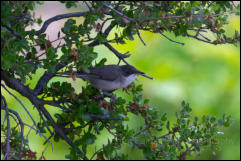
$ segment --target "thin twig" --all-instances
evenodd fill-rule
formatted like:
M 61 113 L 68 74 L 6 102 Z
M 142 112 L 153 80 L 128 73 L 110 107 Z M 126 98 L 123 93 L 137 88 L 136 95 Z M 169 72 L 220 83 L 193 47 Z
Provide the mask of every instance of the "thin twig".
M 46 141 L 47 139 L 49 145 L 50 143 L 52 146 L 52 153 L 53 151 L 53 143 L 49 140 L 48 139 L 45 135 L 43 135 L 37 128 L 36 130 L 33 126 L 35 125 L 31 126 L 27 124 L 25 122 L 24 125 L 29 127 L 30 128 L 26 137 L 28 138 L 28 137 L 32 129 L 33 130 L 34 130 L 41 136 L 39 137 L 43 136 Z M 28 141 L 28 140 L 27 138 L 27 143 Z M 46 144 L 45 142 L 44 144 Z
M 139 38 L 143 44 L 145 47 L 146 45 L 141 36 L 138 29 L 136 27 L 137 34 Z
M 171 39 L 162 33 L 161 32 L 159 33 L 170 41 L 173 42 L 183 45 L 184 45 L 184 43 L 178 42 Z
M 200 33 L 198 34 L 208 41 L 212 41 Z
M 89 11 L 92 11 L 92 9 L 87 2 L 88 1 L 83 1 L 86 5 L 88 7 Z
M 17 118 L 19 122 L 21 129 L 21 139 L 20 148 L 20 152 L 19 156 L 21 156 L 22 148 L 23 150 L 24 138 L 24 124 L 21 118 L 17 112 L 13 110 L 9 109 L 9 112 L 13 113 Z
M 131 21 L 135 20 L 127 16 L 115 9 L 105 4 L 103 5 L 108 8 L 120 16 L 125 18 L 129 20 L 130 21 Z
M 69 133 L 68 132 L 73 130 L 80 129 L 84 128 L 92 122 L 90 121 L 85 124 L 80 126 L 79 126 L 71 128 L 66 128 L 64 129 L 65 133 Z
M 119 52 L 108 43 L 104 43 L 104 45 L 116 55 L 119 59 L 123 61 L 127 64 L 129 64 L 129 63 L 125 61 L 125 58 L 129 57 L 131 55 L 127 54 L 128 53 L 130 52 L 124 53 L 126 54 L 122 54 Z
M 102 148 L 98 149 L 100 150 L 95 151 L 95 154 L 94 152 L 90 159 L 91 161 L 93 159 L 95 155 L 96 155 L 102 150 L 104 149 Z
M 136 142 L 133 140 L 130 141 L 134 144 L 132 145 L 134 145 L 138 147 L 140 150 L 142 148 L 142 144 L 140 144 Z
M 167 19 L 184 18 L 189 17 L 188 15 L 183 15 L 177 16 L 173 15 L 175 16 L 171 15 L 169 16 L 164 16 L 156 18 L 150 18 L 140 21 L 143 22 L 156 20 Z M 192 17 L 206 17 L 203 15 L 197 14 L 193 14 Z M 212 15 L 208 15 L 211 17 L 216 17 L 220 15 L 221 14 L 216 14 Z
M 194 38 L 200 41 L 207 42 L 205 43 L 216 44 L 212 42 L 208 39 L 209 40 L 204 40 L 197 37 L 189 34 L 187 32 L 186 35 L 188 37 Z M 206 38 L 205 37 L 205 39 L 206 39 Z
M 200 27 L 196 32 L 195 38 L 196 36 L 197 38 L 201 29 Z
M 138 136 L 139 135 L 150 128 L 150 127 L 147 123 L 146 127 L 134 135 L 134 137 Z
M 7 106 L 7 103 L 5 97 L 4 98 L 1 94 L 1 96 L 4 102 L 5 113 L 7 120 L 7 131 L 6 146 L 6 152 L 3 158 L 6 158 L 8 161 L 8 154 L 9 156 L 11 152 L 10 151 L 10 129 L 11 131 L 10 123 L 9 114 L 9 110 Z
M 41 120 L 43 120 L 43 121 L 45 125 L 45 126 L 51 135 L 52 135 L 55 133 L 51 131 L 49 125 L 48 125 L 46 120 L 44 118 L 42 114 L 43 113 L 44 115 L 43 111 L 42 111 L 36 106 L 35 106 L 38 110 Z M 48 119 L 47 118 L 47 120 L 48 120 Z
M 9 114 L 14 120 L 16 124 L 16 125 L 13 129 L 15 130 L 19 125 L 19 121 L 13 116 L 15 115 Z
M 100 134 L 100 132 L 98 128 L 98 126 L 96 122 L 97 121 L 94 121 L 95 131 L 98 133 L 96 134 Z

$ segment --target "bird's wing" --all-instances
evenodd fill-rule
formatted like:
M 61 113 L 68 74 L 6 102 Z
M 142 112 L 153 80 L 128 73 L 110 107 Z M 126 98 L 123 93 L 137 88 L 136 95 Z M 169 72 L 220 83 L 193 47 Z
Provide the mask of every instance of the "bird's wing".
M 119 76 L 120 72 L 120 68 L 118 66 L 114 65 L 105 65 L 107 66 L 103 66 L 92 68 L 90 68 L 90 72 L 89 74 L 94 76 L 98 76 L 101 79 L 105 80 L 112 81 L 116 80 Z

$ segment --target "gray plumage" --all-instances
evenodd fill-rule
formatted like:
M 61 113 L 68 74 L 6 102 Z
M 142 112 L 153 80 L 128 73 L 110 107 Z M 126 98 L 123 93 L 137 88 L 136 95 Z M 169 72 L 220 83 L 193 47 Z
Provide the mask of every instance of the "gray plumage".
M 102 90 L 108 91 L 115 90 L 115 89 L 127 87 L 131 82 L 135 80 L 138 75 L 142 75 L 148 78 L 152 79 L 152 78 L 147 76 L 142 72 L 138 70 L 134 67 L 130 65 L 124 65 L 120 66 L 116 65 L 103 65 L 105 66 L 95 67 L 90 67 L 89 70 L 90 71 L 89 73 L 79 72 L 76 74 L 76 77 L 83 78 L 81 79 L 89 80 L 92 85 L 96 88 Z

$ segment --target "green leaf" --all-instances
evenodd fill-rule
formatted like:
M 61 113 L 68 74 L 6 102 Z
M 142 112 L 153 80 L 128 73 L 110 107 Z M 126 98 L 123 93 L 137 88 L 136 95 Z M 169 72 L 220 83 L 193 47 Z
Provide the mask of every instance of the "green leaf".
M 106 36 L 103 34 L 99 34 L 98 33 L 97 38 L 100 43 L 104 43 L 107 42 Z
M 39 25 L 42 23 L 42 19 L 40 18 L 39 19 L 38 17 L 37 22 Z
M 82 116 L 82 120 L 88 122 L 93 119 L 87 114 L 83 113 Z
M 124 101 L 126 100 L 120 97 L 118 97 L 116 101 L 117 106 L 118 105 L 122 105 L 125 104 L 126 101 Z
M 167 116 L 166 113 L 164 114 L 163 115 L 161 118 L 162 121 L 166 121 L 167 120 Z
M 58 33 L 58 40 L 60 37 L 60 30 Z
M 52 60 L 57 57 L 57 53 L 56 55 L 55 50 L 53 47 L 50 47 L 47 52 L 46 54 L 47 58 L 47 59 Z
M 86 138 L 86 144 L 93 144 L 95 142 L 96 138 L 96 136 L 90 133 L 89 132 Z
M 17 61 L 16 60 L 17 56 L 13 54 L 7 54 L 4 59 L 5 60 L 9 62 L 9 63 L 13 63 Z
M 88 68 L 89 67 L 83 66 L 82 68 L 84 72 L 89 73 L 90 72 Z
M 101 108 L 97 103 L 93 102 L 91 102 L 88 106 L 88 108 L 91 113 L 98 114 L 101 112 Z
M 77 31 L 77 27 L 75 25 L 76 28 L 73 27 L 74 24 L 76 24 L 76 20 L 72 19 L 68 19 L 65 23 L 64 26 L 64 28 L 62 28 L 63 33 L 69 34 L 75 30 L 76 29 Z
M 166 127 L 169 131 L 170 129 L 170 124 L 168 120 L 167 122 Z
M 132 33 L 132 29 L 130 25 L 128 27 L 123 30 L 123 35 L 128 36 L 126 37 L 130 40 L 134 40 L 133 34 Z
M 77 6 L 75 1 L 67 1 L 66 4 L 66 8 L 71 8 L 72 6 L 77 7 Z

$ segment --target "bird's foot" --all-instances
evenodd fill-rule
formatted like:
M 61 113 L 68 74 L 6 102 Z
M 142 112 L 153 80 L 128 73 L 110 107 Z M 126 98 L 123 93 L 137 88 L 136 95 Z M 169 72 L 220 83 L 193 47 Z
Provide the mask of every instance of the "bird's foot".
M 116 100 L 116 96 L 112 93 L 110 93 L 106 91 L 99 90 L 101 94 L 101 95 L 96 96 L 95 99 L 98 100 L 105 100 L 103 99 L 107 97 L 110 98 L 110 103 L 117 101 Z

